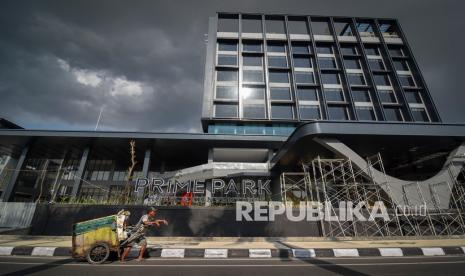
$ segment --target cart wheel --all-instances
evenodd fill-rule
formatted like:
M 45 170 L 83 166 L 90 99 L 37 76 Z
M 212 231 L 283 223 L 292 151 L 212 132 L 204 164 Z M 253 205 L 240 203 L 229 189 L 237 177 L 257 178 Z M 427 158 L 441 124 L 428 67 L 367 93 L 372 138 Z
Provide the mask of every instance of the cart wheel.
M 108 258 L 110 254 L 110 249 L 107 243 L 100 243 L 96 244 L 91 248 L 87 251 L 86 258 L 87 262 L 91 264 L 101 264 L 105 262 Z

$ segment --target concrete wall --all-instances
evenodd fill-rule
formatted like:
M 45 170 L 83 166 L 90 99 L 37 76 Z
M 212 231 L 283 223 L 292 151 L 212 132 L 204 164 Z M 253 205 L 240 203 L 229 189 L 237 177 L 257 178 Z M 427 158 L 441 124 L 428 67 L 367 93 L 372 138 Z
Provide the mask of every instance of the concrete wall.
M 0 231 L 18 228 L 25 228 L 29 226 L 34 217 L 35 213 L 36 204 L 28 202 L 0 202 Z
M 158 218 L 168 220 L 169 225 L 147 231 L 149 236 L 184 236 L 207 237 L 278 237 L 301 236 L 321 236 L 320 225 L 316 222 L 291 222 L 284 216 L 276 216 L 275 222 L 236 222 L 235 208 L 217 207 L 193 207 L 189 208 L 177 207 L 159 207 Z M 125 206 L 65 205 L 49 205 L 39 204 L 36 209 L 29 234 L 34 235 L 71 235 L 73 223 L 114 214 Z M 143 206 L 128 206 L 124 208 L 131 211 L 130 224 L 135 224 L 147 208 Z

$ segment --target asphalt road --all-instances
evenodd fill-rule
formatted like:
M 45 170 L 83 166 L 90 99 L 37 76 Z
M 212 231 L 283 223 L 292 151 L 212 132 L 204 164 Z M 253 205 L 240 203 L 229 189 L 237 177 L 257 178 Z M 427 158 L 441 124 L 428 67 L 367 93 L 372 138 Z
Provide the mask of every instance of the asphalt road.
M 225 276 L 230 275 L 258 275 L 262 276 L 281 275 L 407 275 L 464 275 L 465 267 L 465 257 L 456 257 L 443 256 L 439 257 L 420 257 L 384 258 L 380 257 L 346 258 L 328 258 L 301 260 L 259 259 L 150 259 L 140 263 L 132 261 L 122 264 L 115 262 L 99 265 L 92 265 L 82 262 L 77 262 L 68 258 L 6 257 L 0 257 L 0 275 L 58 275 L 62 276 L 81 275 L 139 275 L 188 275 L 192 276 L 219 275 Z

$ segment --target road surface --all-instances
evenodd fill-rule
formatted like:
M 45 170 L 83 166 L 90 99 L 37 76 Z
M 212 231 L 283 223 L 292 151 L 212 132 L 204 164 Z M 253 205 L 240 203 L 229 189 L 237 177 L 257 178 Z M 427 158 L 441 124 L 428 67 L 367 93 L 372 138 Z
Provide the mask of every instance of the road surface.
M 168 259 L 154 258 L 139 262 L 131 260 L 124 264 L 116 262 L 111 262 L 101 265 L 91 265 L 68 258 L 50 257 L 46 258 L 32 257 L 18 257 L 0 257 L 0 275 L 58 275 L 62 276 L 83 275 L 119 275 L 123 276 L 132 275 L 187 275 L 191 276 L 220 275 L 225 276 L 232 275 L 236 276 L 255 275 L 261 276 L 284 275 L 405 275 L 464 275 L 465 267 L 465 258 L 452 256 L 428 257 L 396 257 L 326 258 L 300 260 L 296 259 L 182 259 Z

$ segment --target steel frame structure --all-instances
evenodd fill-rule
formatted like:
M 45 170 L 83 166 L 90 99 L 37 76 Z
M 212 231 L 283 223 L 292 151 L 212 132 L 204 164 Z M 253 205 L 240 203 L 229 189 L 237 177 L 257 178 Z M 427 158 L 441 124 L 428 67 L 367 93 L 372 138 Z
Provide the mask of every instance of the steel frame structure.
M 352 220 L 344 220 L 340 219 L 329 221 L 325 219 L 320 220 L 321 234 L 326 237 L 391 236 L 428 236 L 465 235 L 465 167 L 459 172 L 449 172 L 455 183 L 445 182 L 430 184 L 431 200 L 426 199 L 417 181 L 400 187 L 390 184 L 387 180 L 383 183 L 376 183 L 373 179 L 371 172 L 375 169 L 382 172 L 386 176 L 382 159 L 380 153 L 367 158 L 368 170 L 365 171 L 355 166 L 350 159 L 323 159 L 318 157 L 310 161 L 302 163 L 303 172 L 295 173 L 283 173 L 280 178 L 282 198 L 286 205 L 298 206 L 302 201 L 326 206 L 325 215 L 340 216 L 339 208 L 346 205 L 339 206 L 340 202 L 352 202 L 354 207 L 358 204 L 365 204 L 361 211 L 365 217 L 369 217 L 375 202 L 380 200 L 387 208 L 387 212 L 390 220 L 386 221 L 381 218 L 376 218 L 370 221 L 364 221 L 354 216 Z M 392 189 L 401 189 L 404 197 L 404 206 L 392 200 Z M 440 190 L 451 192 L 451 198 L 443 198 L 445 193 Z M 440 207 L 443 201 L 449 202 L 449 208 Z

